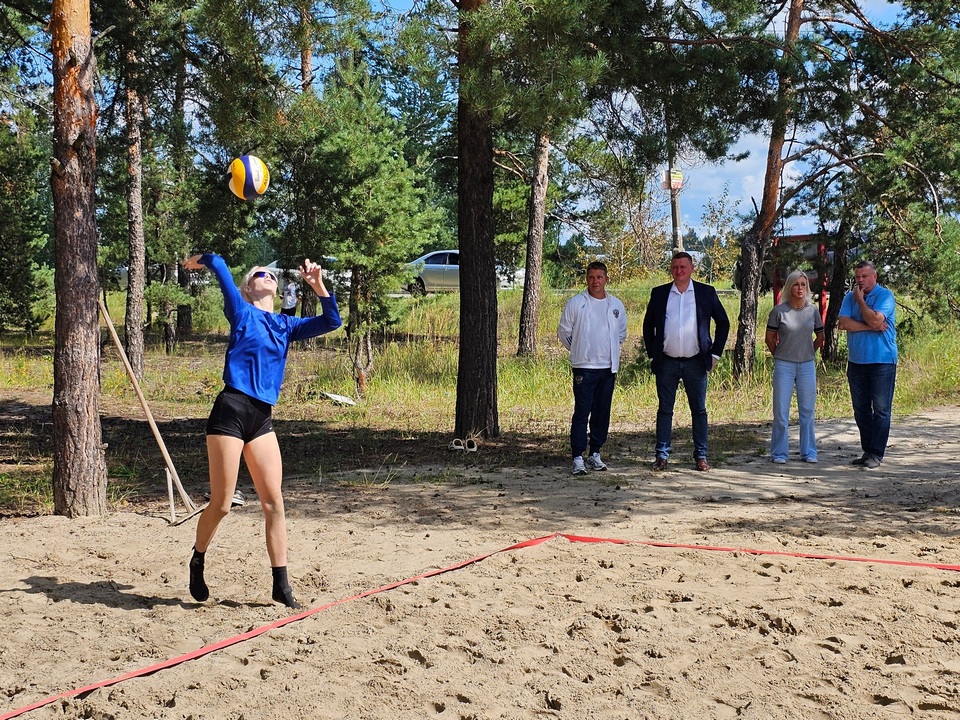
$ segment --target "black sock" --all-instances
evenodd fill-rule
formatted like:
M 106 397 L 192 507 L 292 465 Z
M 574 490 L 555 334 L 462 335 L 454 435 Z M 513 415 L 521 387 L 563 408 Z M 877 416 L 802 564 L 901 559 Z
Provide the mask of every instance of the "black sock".
M 294 597 L 293 592 L 289 584 L 286 565 L 282 567 L 272 567 L 273 584 L 272 599 L 289 607 L 295 609 L 299 609 L 302 607 Z
M 189 587 L 192 597 L 199 602 L 205 602 L 209 597 L 209 591 L 203 577 L 204 567 L 204 553 L 199 552 L 194 547 L 194 554 L 189 563 L 190 571 L 190 580 Z

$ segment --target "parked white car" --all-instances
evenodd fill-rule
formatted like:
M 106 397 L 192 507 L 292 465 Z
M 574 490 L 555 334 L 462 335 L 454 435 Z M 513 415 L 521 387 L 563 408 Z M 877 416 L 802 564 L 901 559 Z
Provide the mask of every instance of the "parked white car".
M 414 295 L 440 291 L 458 291 L 460 287 L 459 264 L 459 250 L 441 250 L 428 253 L 407 264 L 406 268 L 418 274 L 408 287 L 409 292 Z
M 429 292 L 460 291 L 460 254 L 457 249 L 432 251 L 407 264 L 406 268 L 418 274 L 408 286 L 409 292 L 414 295 L 421 295 Z M 502 289 L 517 287 L 523 285 L 524 268 L 512 270 L 498 269 L 498 286 Z

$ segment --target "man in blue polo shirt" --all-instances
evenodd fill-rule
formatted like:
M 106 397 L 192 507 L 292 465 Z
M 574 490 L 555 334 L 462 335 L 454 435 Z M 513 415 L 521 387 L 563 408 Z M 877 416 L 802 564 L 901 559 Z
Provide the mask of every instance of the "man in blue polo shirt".
M 838 328 L 847 332 L 849 355 L 847 373 L 855 419 L 860 435 L 863 455 L 851 463 L 871 469 L 879 467 L 884 457 L 890 429 L 898 356 L 895 323 L 895 298 L 890 290 L 879 285 L 875 265 L 868 261 L 861 261 L 855 265 L 853 289 L 846 294 L 841 306 Z

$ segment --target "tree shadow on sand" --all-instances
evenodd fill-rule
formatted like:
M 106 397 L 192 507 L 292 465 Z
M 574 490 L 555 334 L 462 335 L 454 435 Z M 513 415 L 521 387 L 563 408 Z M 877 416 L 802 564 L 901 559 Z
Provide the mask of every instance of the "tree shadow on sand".
M 18 588 L 0 589 L 0 593 L 23 593 L 44 595 L 54 602 L 70 602 L 97 605 L 124 610 L 137 610 L 168 606 L 188 608 L 195 603 L 185 603 L 182 599 L 139 594 L 128 591 L 135 587 L 108 580 L 102 580 L 90 582 L 64 582 L 55 577 L 43 576 L 31 576 L 21 581 L 30 587 L 26 589 Z

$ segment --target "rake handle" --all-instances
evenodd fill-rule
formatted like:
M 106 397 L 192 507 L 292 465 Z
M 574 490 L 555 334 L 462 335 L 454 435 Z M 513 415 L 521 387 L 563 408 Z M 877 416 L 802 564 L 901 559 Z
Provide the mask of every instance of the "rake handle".
M 191 511 L 195 510 L 196 506 L 184 489 L 147 403 L 119 337 L 102 298 L 98 298 L 99 307 L 112 337 L 133 387 L 144 411 L 150 427 L 162 453 L 168 470 L 187 509 Z

